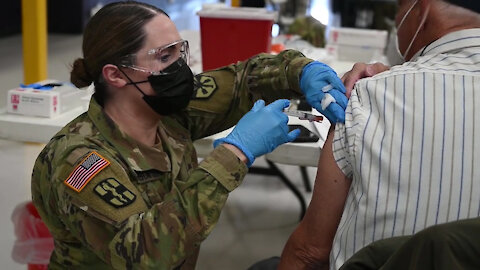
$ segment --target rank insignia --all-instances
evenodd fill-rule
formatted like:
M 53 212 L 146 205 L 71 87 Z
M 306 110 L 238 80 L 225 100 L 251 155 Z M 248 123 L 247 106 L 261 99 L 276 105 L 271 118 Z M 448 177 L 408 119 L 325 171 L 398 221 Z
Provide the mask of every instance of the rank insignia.
M 131 204 L 136 199 L 136 195 L 134 194 L 123 185 L 113 178 L 109 178 L 100 182 L 94 189 L 95 193 L 99 196 L 106 202 L 116 208 L 121 208 Z
M 205 99 L 210 97 L 214 92 L 217 88 L 217 85 L 215 80 L 213 77 L 204 75 L 196 75 L 194 79 L 194 98 L 197 99 Z
M 98 153 L 94 151 L 89 154 L 82 161 L 72 172 L 69 176 L 64 182 L 67 186 L 78 192 L 79 192 L 88 184 L 90 180 L 102 170 L 110 164 L 110 162 L 98 154 Z

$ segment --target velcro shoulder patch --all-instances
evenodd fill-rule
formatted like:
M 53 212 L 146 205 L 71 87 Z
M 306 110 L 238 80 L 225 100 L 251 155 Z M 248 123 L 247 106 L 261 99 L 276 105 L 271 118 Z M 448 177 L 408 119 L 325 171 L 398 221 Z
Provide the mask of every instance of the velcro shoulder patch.
M 64 182 L 70 188 L 77 192 L 81 192 L 84 187 L 89 183 L 91 179 L 110 164 L 110 161 L 107 160 L 95 151 L 92 151 L 77 165 L 68 177 Z
M 217 84 L 214 78 L 214 77 L 201 74 L 198 75 L 194 77 L 194 99 L 206 99 L 210 97 L 217 89 Z
M 118 181 L 114 178 L 109 178 L 102 181 L 95 186 L 94 191 L 100 198 L 109 204 L 116 208 L 121 208 L 129 205 L 135 201 L 136 195 L 125 186 Z
M 108 153 L 98 149 L 95 155 L 108 161 L 108 165 L 98 170 L 95 176 L 90 179 L 88 184 L 84 184 L 82 191 L 78 192 L 74 189 L 64 184 L 58 191 L 68 193 L 67 199 L 72 201 L 63 202 L 66 204 L 72 203 L 89 215 L 102 221 L 111 224 L 115 226 L 119 226 L 132 215 L 139 214 L 148 210 L 146 203 L 137 187 L 131 181 L 128 169 L 123 167 L 122 164 Z M 82 164 L 86 161 L 85 157 L 89 157 L 94 150 L 90 150 L 87 155 L 77 161 L 73 167 L 65 161 L 65 167 L 60 167 L 59 170 L 66 168 L 75 171 L 77 164 Z M 65 174 L 61 177 L 66 177 Z

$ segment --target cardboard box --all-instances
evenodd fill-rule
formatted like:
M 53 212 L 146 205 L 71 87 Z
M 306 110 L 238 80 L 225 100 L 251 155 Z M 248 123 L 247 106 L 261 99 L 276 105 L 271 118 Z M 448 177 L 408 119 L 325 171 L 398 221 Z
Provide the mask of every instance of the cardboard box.
M 62 84 L 64 85 L 54 87 L 49 90 L 41 90 L 30 88 L 23 88 L 19 87 L 8 91 L 7 102 L 7 111 L 8 113 L 32 116 L 49 117 L 49 118 L 57 116 L 72 109 L 82 106 L 82 98 L 86 93 L 69 83 Z
M 383 55 L 387 42 L 388 32 L 383 30 L 355 29 L 357 28 L 340 28 L 332 27 L 329 33 L 326 46 L 327 54 L 339 60 L 344 61 L 365 62 L 369 62 L 374 56 Z
M 377 48 L 373 47 L 368 47 L 345 45 L 337 45 L 327 44 L 325 47 L 328 56 L 330 56 L 334 59 L 341 61 L 359 62 L 363 62 L 367 63 L 375 59 L 379 59 L 384 53 L 384 49 Z
M 251 8 L 243 7 L 237 8 L 227 7 L 223 8 L 215 7 L 211 8 L 204 8 L 198 12 L 200 19 L 201 47 L 202 53 L 202 63 L 204 71 L 209 70 L 245 60 L 259 53 L 266 52 L 270 52 L 271 48 L 272 30 L 273 25 L 278 13 L 269 11 L 263 8 Z
M 327 41 L 329 44 L 336 45 L 345 45 L 366 47 L 370 47 L 384 49 L 387 43 L 387 38 L 388 32 L 384 30 L 379 30 L 361 29 L 353 28 L 331 27 L 330 30 Z

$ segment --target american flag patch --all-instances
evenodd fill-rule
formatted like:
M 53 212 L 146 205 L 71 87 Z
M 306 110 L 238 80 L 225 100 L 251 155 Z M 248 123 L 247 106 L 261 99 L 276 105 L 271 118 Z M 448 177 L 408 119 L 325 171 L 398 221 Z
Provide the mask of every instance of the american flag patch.
M 110 162 L 98 154 L 97 152 L 93 151 L 78 165 L 64 182 L 68 186 L 79 193 L 88 183 L 93 177 L 110 164 Z

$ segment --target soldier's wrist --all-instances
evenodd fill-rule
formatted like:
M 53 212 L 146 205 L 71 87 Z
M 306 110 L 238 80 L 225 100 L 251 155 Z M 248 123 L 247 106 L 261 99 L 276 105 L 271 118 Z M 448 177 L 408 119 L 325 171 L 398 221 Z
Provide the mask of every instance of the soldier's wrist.
M 250 161 L 248 159 L 247 157 L 240 149 L 235 146 L 231 144 L 225 143 L 221 144 L 226 148 L 234 153 L 240 160 L 246 164 Z

